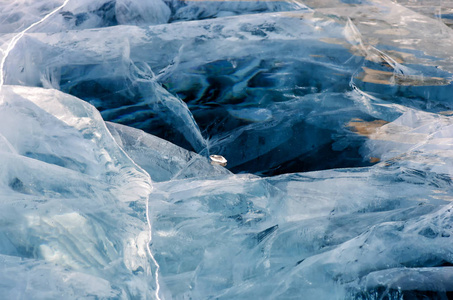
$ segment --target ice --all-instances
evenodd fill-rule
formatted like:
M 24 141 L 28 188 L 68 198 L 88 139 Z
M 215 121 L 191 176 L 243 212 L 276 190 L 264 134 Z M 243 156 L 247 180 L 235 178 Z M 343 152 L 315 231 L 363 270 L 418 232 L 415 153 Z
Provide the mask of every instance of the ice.
M 143 131 L 119 124 L 107 122 L 107 127 L 117 143 L 128 155 L 148 173 L 155 182 L 167 181 L 180 178 L 207 177 L 226 175 L 231 174 L 227 169 L 212 165 L 207 158 L 179 147 L 167 141 L 152 135 L 147 134 Z
M 124 0 L 116 0 L 115 5 L 115 14 L 118 24 L 147 25 L 161 24 L 166 23 L 169 21 L 171 13 L 170 9 L 163 1 L 159 0 L 142 1 Z
M 390 34 L 373 34 L 379 41 L 370 41 L 368 23 L 356 16 L 354 22 L 345 18 L 340 22 L 331 17 L 329 8 L 323 8 L 316 15 L 310 10 L 274 13 L 266 13 L 144 27 L 117 26 L 88 31 L 75 35 L 71 31 L 49 35 L 35 33 L 27 34 L 18 46 L 33 45 L 24 58 L 17 50 L 6 65 L 7 83 L 58 88 L 88 101 L 100 110 L 104 119 L 142 129 L 190 150 L 225 155 L 232 171 L 270 175 L 335 167 L 367 166 L 373 157 L 360 154 L 363 141 L 351 134 L 347 126 L 352 119 L 392 121 L 402 113 L 397 108 L 384 114 L 369 110 L 370 106 L 356 106 L 357 95 L 348 93 L 351 85 L 367 94 L 379 93 L 378 98 L 390 104 L 404 102 L 405 106 L 435 112 L 450 110 L 449 97 L 451 92 L 450 73 L 432 65 L 438 64 L 447 70 L 449 57 L 445 49 L 450 49 L 449 34 L 432 32 L 444 41 L 434 51 L 424 44 L 416 46 L 428 49 L 423 53 L 407 49 L 408 45 L 394 46 L 395 41 L 388 38 Z M 378 12 L 382 29 L 389 26 L 388 13 Z M 410 16 L 414 15 L 400 7 L 392 7 L 392 11 L 401 11 Z M 312 109 L 319 103 L 330 107 L 318 111 Z M 261 147 L 239 147 L 260 142 Z M 410 36 L 416 34 L 405 27 L 410 42 Z M 287 111 L 293 112 L 292 118 L 287 118 Z M 399 97 L 401 90 L 407 98 Z M 316 121 L 323 118 L 326 125 Z
M 37 52 L 50 54 L 31 55 L 32 64 L 24 65 L 23 71 L 7 71 L 7 82 L 58 88 L 85 99 L 97 107 L 105 119 L 140 128 L 185 147 L 198 151 L 221 152 L 229 158 L 230 166 L 243 170 L 260 172 L 265 164 L 271 169 L 300 156 L 309 155 L 309 146 L 298 148 L 300 139 L 291 127 L 313 127 L 302 120 L 314 104 L 306 104 L 306 112 L 295 112 L 295 119 L 285 119 L 285 110 L 300 103 L 321 101 L 311 94 L 322 91 L 341 92 L 349 87 L 349 78 L 357 67 L 357 62 L 352 62 L 342 66 L 336 62 L 346 62 L 352 55 L 341 46 L 319 41 L 343 34 L 343 27 L 326 20 L 300 19 L 284 15 L 258 14 L 245 17 L 235 17 L 236 22 L 221 19 L 136 29 L 132 36 L 130 27 L 107 28 L 89 32 L 80 40 L 70 33 L 55 34 L 49 39 L 47 35 L 35 34 L 27 35 L 22 44 L 33 43 Z M 234 157 L 227 152 L 229 148 L 236 152 L 237 145 L 249 137 L 248 132 L 255 136 L 255 140 L 264 138 L 263 146 L 255 152 L 245 151 Z M 320 130 L 320 139 L 312 134 L 314 149 L 319 149 L 332 143 L 330 136 L 333 132 L 315 126 L 314 130 Z M 238 112 L 244 108 L 265 111 L 274 111 L 273 117 L 249 120 Z M 317 58 L 316 54 L 327 45 L 332 56 Z M 327 30 L 313 35 L 311 28 L 325 23 Z M 306 75 L 315 68 L 319 69 L 319 77 L 308 81 Z M 92 48 L 95 40 L 110 46 L 106 54 L 102 48 Z M 227 54 L 220 45 L 233 43 L 236 49 Z M 268 158 L 258 165 L 254 165 L 256 157 L 266 154 Z M 288 75 L 300 68 L 305 72 L 295 78 Z M 244 50 L 259 54 L 255 57 L 243 57 Z M 287 140 L 294 144 L 293 149 L 282 149 Z M 323 81 L 327 73 L 336 72 L 333 78 Z M 345 98 L 341 95 L 332 94 L 330 102 L 337 102 L 336 97 Z M 124 42 L 118 43 L 114 41 L 119 36 L 124 36 Z M 217 97 L 214 90 L 219 88 L 225 90 Z M 25 60 L 19 57 L 11 57 L 10 62 Z M 195 98 L 191 95 L 193 86 L 197 86 Z M 279 138 L 275 138 L 277 130 L 283 132 Z M 275 76 L 269 76 L 274 69 L 278 72 Z M 301 47 L 310 42 L 310 47 L 306 49 Z M 266 92 L 275 88 L 274 95 Z M 283 54 L 275 58 L 275 51 Z M 185 104 L 181 100 L 187 101 L 190 114 Z M 156 62 L 152 57 L 161 57 Z M 297 12 L 303 16 L 308 12 Z M 5 67 L 10 70 L 14 64 Z M 156 53 L 148 56 L 144 53 Z M 262 28 L 255 32 L 255 27 Z M 207 36 L 211 37 L 200 43 Z
M 101 278 L 84 273 L 69 271 L 50 263 L 40 262 L 33 259 L 26 259 L 18 257 L 2 255 L 0 258 L 1 269 L 0 277 L 2 281 L 2 287 L 1 292 L 3 297 L 11 299 L 42 299 L 57 298 L 63 295 L 69 297 L 73 296 L 90 298 L 94 295 L 105 298 L 118 298 L 122 296 L 121 292 L 112 288 L 108 281 Z M 20 274 L 20 276 L 11 276 L 11 274 Z
M 452 189 L 453 168 L 452 41 L 450 5 L 429 1 L 345 0 L 303 1 L 180 1 L 166 0 L 0 1 L 0 275 L 0 298 L 37 299 L 61 298 L 132 299 L 448 299 L 453 296 Z M 217 163 L 209 157 L 224 157 L 227 163 Z
M 451 287 L 452 279 L 452 268 L 419 268 L 417 269 L 393 269 L 371 273 L 363 281 L 364 290 L 368 287 L 373 288 L 377 286 L 383 287 L 385 286 L 389 288 L 390 294 L 401 297 L 402 295 L 401 289 L 412 291 L 425 291 L 423 292 L 434 290 L 445 291 L 449 291 L 453 288 Z M 410 293 L 406 293 L 405 297 L 419 297 L 423 295 L 421 292 L 414 292 Z M 434 292 L 433 294 L 429 296 L 435 296 Z
M 232 16 L 246 14 L 250 14 L 268 12 L 291 11 L 302 10 L 309 10 L 309 8 L 300 1 L 220 1 L 200 1 L 196 0 L 182 1 L 174 1 L 168 1 L 171 7 L 174 7 L 175 12 L 172 17 L 172 22 L 179 21 L 198 20 L 202 19 L 222 17 Z
M 125 297 L 151 297 L 153 293 L 152 261 L 146 249 L 148 234 L 146 211 L 148 196 L 152 189 L 150 176 L 135 164 L 114 141 L 97 111 L 87 103 L 66 94 L 53 90 L 5 86 L 2 93 L 6 101 L 1 108 L 1 135 L 9 147 L 1 152 L 2 237 L 1 247 L 4 267 L 20 272 L 14 265 L 25 270 L 29 268 L 32 275 L 26 278 L 19 276 L 13 283 L 2 286 L 1 294 L 24 298 L 32 294 L 37 298 L 54 297 L 60 288 L 68 295 L 96 295 L 100 297 L 120 296 Z M 39 281 L 40 276 L 58 276 L 62 273 L 63 281 Z M 31 291 L 18 287 L 24 284 L 31 287 Z M 19 265 L 15 257 L 25 259 Z M 114 230 L 113 226 L 120 226 L 121 230 Z M 15 285 L 14 291 L 7 292 Z
M 222 180 L 202 181 L 182 181 L 156 184 L 155 197 L 166 201 L 150 204 L 155 214 L 156 226 L 153 247 L 161 264 L 163 280 L 176 298 L 181 298 L 187 290 L 183 286 L 191 287 L 191 294 L 201 298 L 218 297 L 222 299 L 247 299 L 251 297 L 266 298 L 296 299 L 305 293 L 312 299 L 318 297 L 325 299 L 333 297 L 337 299 L 349 298 L 348 293 L 364 286 L 357 279 L 376 270 L 401 267 L 401 272 L 408 268 L 417 268 L 423 266 L 440 266 L 451 259 L 450 230 L 445 227 L 451 217 L 451 205 L 436 198 L 433 185 L 451 186 L 448 178 L 427 180 L 422 184 L 412 181 L 418 174 L 411 174 L 406 169 L 393 166 L 380 166 L 369 169 L 354 170 L 348 169 L 301 174 L 285 175 L 268 179 L 240 176 L 230 177 Z M 423 282 L 419 283 L 418 289 L 422 290 Z M 167 250 L 165 245 L 172 245 L 171 250 Z M 341 285 L 349 287 L 344 290 Z
M 224 1 L 211 1 L 147 0 L 142 1 L 126 0 L 79 0 L 77 1 L 69 1 L 62 10 L 36 29 L 33 32 L 59 32 L 67 30 L 79 30 L 120 25 L 152 25 L 191 20 L 214 18 L 225 16 L 269 12 L 300 10 L 310 10 L 300 1 L 234 1 L 230 2 Z M 67 1 L 61 0 L 1 0 L 0 17 L 1 23 L 0 34 L 16 32 L 39 20 L 49 12 Z

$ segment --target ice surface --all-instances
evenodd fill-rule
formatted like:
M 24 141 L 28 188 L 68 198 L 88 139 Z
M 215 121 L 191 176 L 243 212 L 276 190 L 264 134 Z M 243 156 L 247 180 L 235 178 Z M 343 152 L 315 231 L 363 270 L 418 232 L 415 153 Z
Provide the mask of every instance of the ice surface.
M 156 184 L 155 198 L 166 200 L 153 202 L 156 223 L 153 248 L 161 265 L 163 280 L 176 298 L 182 298 L 188 286 L 195 298 L 248 299 L 252 297 L 274 299 L 297 299 L 303 294 L 315 298 L 349 298 L 361 290 L 371 289 L 378 286 L 368 285 L 356 280 L 370 273 L 367 283 L 371 282 L 373 271 L 391 268 L 414 269 L 424 266 L 440 266 L 451 260 L 450 230 L 448 226 L 451 214 L 449 202 L 437 199 L 434 185 L 450 186 L 450 179 L 431 178 L 422 184 L 413 180 L 418 176 L 404 168 L 392 166 L 380 166 L 357 170 L 347 169 L 304 174 L 284 175 L 267 179 L 239 176 L 209 181 L 181 181 Z M 430 291 L 429 282 L 418 281 L 417 289 Z M 166 249 L 166 245 L 172 245 L 171 249 Z M 402 286 L 410 290 L 414 287 Z
M 0 207 L 0 298 L 11 299 L 87 298 L 108 299 L 447 299 L 453 296 L 452 187 L 453 166 L 452 39 L 449 4 L 425 1 L 347 0 L 301 1 L 184 1 L 160 0 L 0 1 Z M 226 167 L 210 163 L 209 155 L 222 155 L 229 161 Z
M 300 1 L 251 1 L 201 1 L 197 0 L 179 1 L 168 1 L 175 12 L 172 16 L 172 22 L 204 19 L 257 13 L 302 10 L 309 10 L 309 8 Z
M 198 177 L 199 178 L 232 174 L 227 169 L 212 165 L 206 157 L 197 154 L 193 152 L 188 151 L 158 137 L 147 134 L 143 131 L 119 124 L 107 122 L 107 126 L 116 141 L 134 162 L 140 165 L 151 177 L 155 182 L 168 181 L 173 179 Z
M 344 28 L 330 20 L 302 19 L 284 15 L 257 14 L 251 16 L 225 19 L 173 24 L 146 28 L 114 27 L 88 32 L 81 39 L 71 33 L 59 33 L 51 36 L 39 34 L 27 35 L 19 46 L 32 43 L 40 55 L 30 54 L 31 62 L 21 70 L 7 72 L 6 82 L 58 88 L 85 99 L 97 107 L 105 119 L 144 129 L 185 147 L 200 151 L 204 148 L 213 153 L 220 152 L 229 157 L 230 167 L 255 172 L 275 168 L 295 158 L 313 156 L 313 152 L 330 146 L 334 142 L 330 136 L 336 132 L 306 121 L 306 114 L 311 113 L 317 119 L 316 112 L 310 110 L 316 103 L 325 101 L 332 111 L 329 115 L 335 119 L 333 109 L 345 109 L 342 104 L 334 105 L 337 101 L 348 102 L 354 111 L 353 102 L 340 94 L 327 94 L 320 96 L 319 92 L 343 92 L 349 88 L 349 80 L 359 65 L 354 61 L 347 62 L 352 56 L 343 46 L 319 41 L 342 35 Z M 238 112 L 244 108 L 272 112 L 272 117 L 246 119 Z M 253 151 L 236 152 L 246 138 L 251 144 L 261 139 L 265 145 Z M 304 142 L 297 133 L 296 127 L 305 132 L 319 131 L 305 147 L 298 147 Z M 294 118 L 285 119 L 285 112 L 291 107 L 299 109 Z M 106 54 L 103 48 L 93 48 L 95 40 L 109 46 Z M 328 30 L 312 33 L 312 27 L 324 25 Z M 330 55 L 321 57 L 316 54 L 327 47 Z M 314 69 L 319 70 L 317 78 L 307 79 Z M 227 53 L 222 49 L 233 43 L 234 49 Z M 23 57 L 11 57 L 8 61 L 24 61 Z M 364 118 L 368 114 L 357 111 L 356 117 Z M 118 36 L 124 36 L 124 43 L 116 43 Z M 253 161 L 259 156 L 264 156 L 261 164 Z M 295 77 L 290 75 L 300 69 L 304 72 Z M 188 116 L 186 106 L 178 97 L 185 101 L 191 111 Z M 244 57 L 244 51 L 258 54 Z M 173 96 L 159 86 L 161 84 L 177 97 Z M 356 161 L 361 165 L 361 158 L 344 159 Z M 240 155 L 233 157 L 228 148 Z M 305 109 L 297 105 L 306 102 Z M 350 152 L 358 152 L 355 145 Z M 303 18 L 307 12 L 298 12 Z M 193 113 L 196 124 L 190 119 Z M 292 144 L 291 149 L 282 143 Z M 15 63 L 6 66 L 7 71 Z M 310 47 L 302 47 L 309 42 Z M 209 141 L 204 141 L 203 134 Z
M 2 92 L 6 100 L 0 111 L 2 125 L 0 134 L 4 142 L 1 152 L 2 238 L 1 242 L 2 266 L 11 273 L 26 272 L 27 276 L 12 277 L 2 286 L 0 294 L 17 298 L 41 298 L 56 297 L 62 290 L 66 295 L 78 297 L 94 295 L 101 297 L 150 297 L 153 292 L 152 265 L 146 246 L 149 239 L 146 215 L 147 200 L 152 189 L 150 177 L 131 160 L 114 141 L 97 111 L 87 103 L 66 94 L 53 90 L 6 86 Z M 52 277 L 58 277 L 54 283 Z
M 72 31 L 49 35 L 37 33 L 27 34 L 17 47 L 31 48 L 28 52 L 15 51 L 6 63 L 7 83 L 57 88 L 86 100 L 100 110 L 104 119 L 143 129 L 188 149 L 222 154 L 226 156 L 233 171 L 244 171 L 270 175 L 298 171 L 315 170 L 333 167 L 366 166 L 370 158 L 360 154 L 361 140 L 349 134 L 347 124 L 354 118 L 372 121 L 377 118 L 390 122 L 400 115 L 397 109 L 377 116 L 364 105 L 360 107 L 355 104 L 353 95 L 348 94 L 351 84 L 362 92 L 379 93 L 379 98 L 391 104 L 403 101 L 405 106 L 435 112 L 450 110 L 449 96 L 452 91 L 449 73 L 438 68 L 449 69 L 450 32 L 440 33 L 426 26 L 430 36 L 444 37 L 434 50 L 418 42 L 417 49 L 426 48 L 424 53 L 409 49 L 409 44 L 394 46 L 393 34 L 373 34 L 371 40 L 367 23 L 356 15 L 354 23 L 345 17 L 339 20 L 331 17 L 331 9 L 322 7 L 320 14 L 307 10 L 279 13 L 266 13 L 146 27 L 117 26 L 85 31 L 75 35 Z M 411 29 L 427 22 L 422 15 L 419 23 L 401 6 L 392 7 L 390 11 L 405 12 L 414 24 L 396 31 L 397 35 L 404 31 L 409 43 L 415 33 Z M 382 30 L 386 32 L 402 26 L 391 23 L 384 8 L 373 15 L 379 17 Z M 238 147 L 246 142 L 252 144 L 261 143 L 262 147 Z M 319 102 L 328 107 L 319 111 L 313 109 Z M 313 119 L 326 118 L 326 124 L 321 124 Z M 286 118 L 287 110 L 294 113 L 293 118 Z M 362 10 L 373 10 L 365 6 Z

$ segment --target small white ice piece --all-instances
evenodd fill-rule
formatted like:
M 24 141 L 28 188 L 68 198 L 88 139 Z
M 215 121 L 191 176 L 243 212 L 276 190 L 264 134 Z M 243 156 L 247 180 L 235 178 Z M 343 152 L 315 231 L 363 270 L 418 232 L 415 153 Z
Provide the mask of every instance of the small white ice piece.
M 225 166 L 227 165 L 227 161 L 223 156 L 219 155 L 210 155 L 211 163 L 212 165 L 216 165 Z

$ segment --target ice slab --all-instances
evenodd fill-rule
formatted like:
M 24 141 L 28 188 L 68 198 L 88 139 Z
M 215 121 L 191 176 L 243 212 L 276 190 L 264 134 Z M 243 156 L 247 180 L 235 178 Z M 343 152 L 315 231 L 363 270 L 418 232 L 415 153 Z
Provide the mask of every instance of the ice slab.
M 310 10 L 300 1 L 289 1 L 285 0 L 277 1 L 208 1 L 158 0 L 137 1 L 129 0 L 79 0 L 68 2 L 63 9 L 53 16 L 45 23 L 35 28 L 32 32 L 59 32 L 69 30 L 80 30 L 121 25 L 154 25 L 180 21 L 195 20 L 247 14 L 284 11 L 303 10 Z M 23 0 L 1 0 L 0 5 L 0 35 L 15 32 L 19 32 L 40 19 L 55 8 L 63 4 L 65 0 L 35 0 L 31 2 Z
M 311 10 L 301 1 L 222 1 L 200 1 L 196 0 L 174 1 L 167 1 L 173 9 L 175 11 L 171 18 L 172 22 L 176 22 L 194 20 L 223 17 L 247 14 L 253 14 L 269 12 L 291 11 L 306 10 Z
M 155 182 L 167 181 L 175 179 L 189 178 L 193 177 L 200 178 L 209 178 L 231 174 L 228 170 L 217 165 L 212 165 L 210 161 L 204 156 L 186 150 L 158 137 L 146 133 L 140 130 L 114 123 L 107 122 L 107 127 L 117 143 L 127 154 L 130 158 L 147 172 Z
M 82 30 L 92 28 L 97 28 L 124 24 L 135 25 L 152 25 L 166 23 L 169 21 L 171 12 L 169 7 L 161 0 L 142 1 L 116 0 L 82 0 L 78 1 L 70 1 L 57 13 L 51 17 L 48 21 L 33 29 L 33 32 L 59 32 L 69 30 Z M 1 2 L 0 15 L 1 23 L 0 30 L 0 34 L 19 32 L 38 20 L 57 7 L 65 2 L 62 0 L 41 0 L 31 1 L 17 0 L 11 1 L 7 0 Z
M 370 168 L 337 170 L 279 176 L 266 179 L 241 175 L 230 176 L 223 179 L 198 181 L 193 179 L 155 184 L 155 200 L 150 206 L 156 223 L 153 248 L 161 265 L 162 280 L 175 298 L 191 295 L 196 298 L 245 299 L 256 297 L 266 299 L 297 299 L 303 294 L 309 299 L 365 299 L 381 286 L 389 287 L 392 280 L 377 282 L 379 274 L 387 274 L 384 270 L 406 274 L 419 283 L 416 290 L 444 293 L 448 289 L 441 283 L 430 285 L 429 281 L 419 280 L 420 267 L 438 267 L 432 269 L 433 278 L 442 277 L 449 271 L 439 267 L 451 261 L 450 227 L 446 226 L 451 218 L 451 201 L 439 199 L 437 190 L 451 190 L 451 179 L 431 174 L 423 177 L 423 184 L 416 180 L 421 175 L 404 167 L 379 165 Z M 410 292 L 414 286 L 394 284 Z
M 154 297 L 155 280 L 152 274 L 153 263 L 147 248 L 150 227 L 148 223 L 146 210 L 148 198 L 152 188 L 149 175 L 134 163 L 115 142 L 97 111 L 88 103 L 58 91 L 16 86 L 4 86 L 2 92 L 4 102 L 0 107 L 0 134 L 2 138 L 0 180 L 2 238 L 1 243 L 2 266 L 10 272 L 27 272 L 27 277 L 19 276 L 2 285 L 0 294 L 23 298 L 31 296 L 41 299 L 54 296 L 61 292 L 68 295 L 107 297 Z

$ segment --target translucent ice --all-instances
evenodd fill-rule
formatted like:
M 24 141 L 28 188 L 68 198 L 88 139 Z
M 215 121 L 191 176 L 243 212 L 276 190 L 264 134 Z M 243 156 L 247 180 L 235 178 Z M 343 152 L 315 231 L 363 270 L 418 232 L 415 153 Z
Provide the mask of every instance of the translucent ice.
M 56 297 L 62 291 L 67 295 L 110 297 L 151 297 L 153 290 L 152 262 L 146 246 L 149 240 L 146 208 L 149 195 L 152 189 L 149 175 L 134 163 L 113 140 L 99 114 L 93 107 L 73 97 L 54 90 L 6 86 L 3 90 L 5 102 L 0 109 L 2 146 L 1 151 L 1 215 L 2 237 L 1 241 L 2 267 L 14 273 L 26 272 L 28 277 L 19 276 L 11 278 L 2 286 L 0 294 L 18 298 L 41 298 Z M 40 280 L 40 276 L 45 276 L 48 280 Z M 51 279 L 56 276 L 58 280 L 54 283 Z
M 172 21 L 179 21 L 196 20 L 247 14 L 252 14 L 268 12 L 303 10 L 307 10 L 310 9 L 300 1 L 218 1 L 197 1 L 199 0 L 178 1 L 172 0 L 174 1 L 168 1 L 175 11 L 174 15 L 172 17 Z
M 133 299 L 447 299 L 453 296 L 452 188 L 453 166 L 452 39 L 450 5 L 427 1 L 347 0 L 261 1 L 180 1 L 166 0 L 0 1 L 0 55 L 2 63 L 0 102 L 0 298 Z M 227 165 L 216 163 L 209 157 L 224 157 Z
M 207 158 L 179 147 L 155 136 L 149 135 L 142 131 L 126 126 L 108 122 L 107 126 L 115 140 L 134 161 L 147 171 L 154 181 L 159 182 L 180 178 L 201 177 L 209 177 L 219 175 L 226 175 L 230 174 L 229 170 L 211 165 Z

